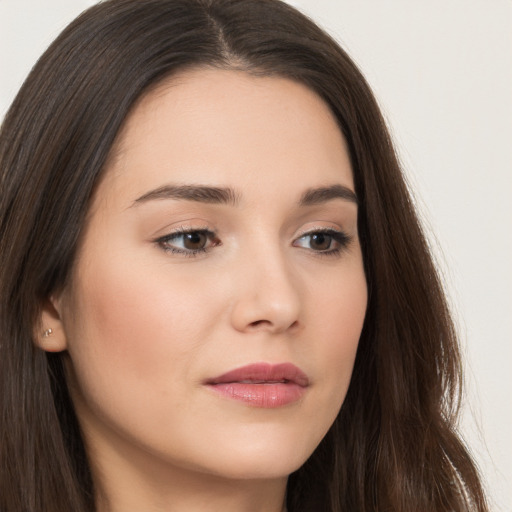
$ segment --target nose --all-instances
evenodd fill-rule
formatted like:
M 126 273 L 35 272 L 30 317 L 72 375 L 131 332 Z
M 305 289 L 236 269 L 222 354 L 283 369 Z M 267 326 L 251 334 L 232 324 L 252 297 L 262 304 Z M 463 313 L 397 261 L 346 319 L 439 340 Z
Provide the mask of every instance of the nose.
M 276 251 L 272 254 L 265 254 L 258 256 L 253 254 L 248 263 L 241 263 L 234 286 L 235 299 L 231 313 L 231 319 L 233 327 L 240 332 L 257 332 L 280 333 L 297 330 L 300 326 L 301 300 L 301 294 L 299 290 L 299 284 L 293 274 L 293 269 L 283 256 Z

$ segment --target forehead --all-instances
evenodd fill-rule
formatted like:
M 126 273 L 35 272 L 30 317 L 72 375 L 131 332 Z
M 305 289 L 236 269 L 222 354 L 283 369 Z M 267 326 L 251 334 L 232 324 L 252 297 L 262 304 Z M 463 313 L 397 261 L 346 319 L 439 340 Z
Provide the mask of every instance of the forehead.
M 254 76 L 242 71 L 210 69 L 194 69 L 174 76 L 146 94 L 136 105 L 127 119 L 119 135 L 115 148 L 115 155 L 107 169 L 105 181 L 116 188 L 122 187 L 126 193 L 134 195 L 162 185 L 166 182 L 220 185 L 265 192 L 272 186 L 301 189 L 335 182 L 353 188 L 352 173 L 344 139 L 333 114 L 325 102 L 313 91 L 301 84 L 286 78 Z

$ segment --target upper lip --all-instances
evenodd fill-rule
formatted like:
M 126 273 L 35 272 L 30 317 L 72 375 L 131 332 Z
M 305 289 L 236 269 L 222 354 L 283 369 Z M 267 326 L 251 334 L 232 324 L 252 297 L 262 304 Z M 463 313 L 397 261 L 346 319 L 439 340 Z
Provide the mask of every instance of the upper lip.
M 232 383 L 289 383 L 296 384 L 302 387 L 307 387 L 309 384 L 309 380 L 306 374 L 298 367 L 290 363 L 271 364 L 267 363 L 253 363 L 227 372 L 219 376 L 207 380 L 206 383 L 210 385 Z

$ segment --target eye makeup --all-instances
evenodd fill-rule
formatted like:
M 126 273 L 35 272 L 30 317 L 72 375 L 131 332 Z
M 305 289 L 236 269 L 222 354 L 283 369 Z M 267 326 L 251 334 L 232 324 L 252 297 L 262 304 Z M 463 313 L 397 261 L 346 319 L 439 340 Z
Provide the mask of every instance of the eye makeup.
M 216 236 L 214 232 L 207 228 L 189 228 L 181 227 L 173 232 L 155 240 L 155 243 L 165 251 L 174 254 L 182 255 L 188 257 L 193 257 L 208 252 L 214 247 L 221 245 L 221 241 Z
M 348 246 L 352 240 L 352 237 L 340 230 L 336 230 L 332 228 L 314 228 L 305 233 L 301 234 L 299 238 L 295 239 L 292 245 L 298 247 L 313 251 L 317 256 L 339 256 Z
M 181 226 L 177 230 L 158 238 L 153 242 L 166 252 L 187 257 L 192 257 L 207 253 L 216 247 L 222 245 L 222 241 L 218 237 L 215 232 L 205 227 L 195 228 L 189 228 Z M 335 257 L 340 255 L 348 246 L 352 240 L 352 237 L 342 231 L 331 228 L 314 228 L 302 233 L 292 241 L 292 247 L 301 248 L 312 253 L 316 256 L 328 256 Z

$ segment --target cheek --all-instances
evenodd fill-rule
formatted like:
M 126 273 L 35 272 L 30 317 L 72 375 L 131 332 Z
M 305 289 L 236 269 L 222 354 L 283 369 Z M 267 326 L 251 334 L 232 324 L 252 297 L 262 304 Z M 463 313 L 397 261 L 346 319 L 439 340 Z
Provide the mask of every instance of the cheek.
M 114 394 L 111 406 L 115 407 L 120 397 L 132 396 L 134 404 L 139 395 L 143 402 L 148 402 L 149 398 L 168 395 L 177 386 L 184 382 L 201 344 L 211 329 L 210 319 L 216 316 L 214 312 L 210 314 L 208 308 L 214 308 L 216 303 L 175 276 L 166 282 L 166 268 L 151 269 L 121 258 L 113 258 L 94 267 L 94 272 L 87 272 L 87 266 L 75 282 L 81 283 L 75 291 L 74 306 L 70 312 L 69 339 L 69 351 L 76 376 L 83 394 L 92 397 L 92 401 L 103 402 L 105 390 L 110 390 Z M 202 311 L 201 318 L 196 314 L 198 310 Z
M 321 383 L 328 391 L 324 397 L 323 402 L 326 409 L 334 410 L 336 414 L 344 399 L 349 385 L 367 307 L 367 287 L 362 265 L 358 263 L 357 265 L 347 268 L 339 280 L 333 279 L 325 282 L 323 293 L 318 293 L 311 309 L 311 314 L 316 321 L 316 330 L 319 335 L 314 338 L 318 346 L 316 350 L 311 350 L 309 360 L 314 359 L 315 367 L 324 369 L 321 378 Z

